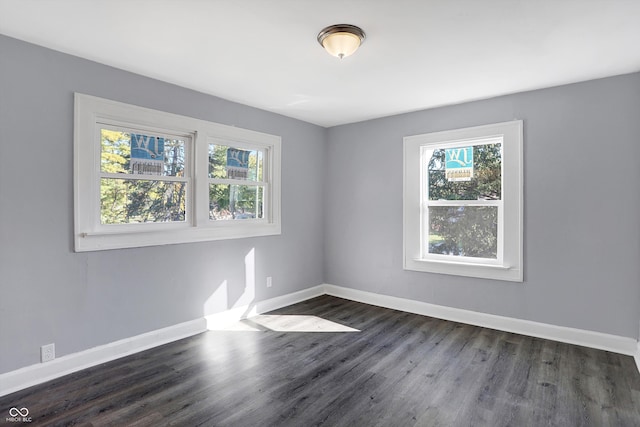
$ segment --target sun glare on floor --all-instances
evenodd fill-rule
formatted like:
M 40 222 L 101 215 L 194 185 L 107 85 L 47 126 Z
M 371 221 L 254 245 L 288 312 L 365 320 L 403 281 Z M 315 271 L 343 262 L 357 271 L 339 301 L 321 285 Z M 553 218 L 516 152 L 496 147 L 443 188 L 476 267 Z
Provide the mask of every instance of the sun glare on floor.
M 267 331 L 290 332 L 360 332 L 359 330 L 351 327 L 316 316 L 310 315 L 258 315 L 250 318 L 212 328 L 209 330 L 240 331 Z

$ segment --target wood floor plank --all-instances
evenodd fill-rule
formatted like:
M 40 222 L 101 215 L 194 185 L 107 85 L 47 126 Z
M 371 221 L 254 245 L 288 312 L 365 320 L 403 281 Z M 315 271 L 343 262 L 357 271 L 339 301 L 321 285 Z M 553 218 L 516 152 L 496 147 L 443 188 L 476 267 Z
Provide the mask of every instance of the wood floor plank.
M 35 426 L 83 426 L 348 426 L 640 426 L 640 376 L 632 357 L 613 353 L 456 323 L 377 307 L 323 295 L 237 324 L 237 329 L 211 331 L 97 366 L 0 398 L 0 412 L 6 416 L 10 407 L 28 407 Z

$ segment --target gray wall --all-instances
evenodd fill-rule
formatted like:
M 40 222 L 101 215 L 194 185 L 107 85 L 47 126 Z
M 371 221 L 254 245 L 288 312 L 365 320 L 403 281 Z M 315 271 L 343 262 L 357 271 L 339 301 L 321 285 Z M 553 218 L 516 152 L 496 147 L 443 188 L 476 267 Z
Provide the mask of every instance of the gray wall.
M 325 281 L 331 284 L 469 310 L 637 338 L 640 309 L 640 166 L 640 73 L 622 76 L 390 117 L 329 129 L 325 221 Z M 524 284 L 406 271 L 402 269 L 402 147 L 404 136 L 512 120 L 524 119 Z
M 39 346 L 55 341 L 58 357 L 117 340 L 198 318 L 210 313 L 307 288 L 323 282 L 322 199 L 326 161 L 326 129 L 248 107 L 0 36 L 0 374 L 39 362 Z M 282 236 L 86 253 L 73 253 L 73 193 L 72 189 L 73 91 L 282 136 Z M 255 289 L 245 276 L 245 257 L 253 248 L 255 256 Z M 138 266 L 170 266 L 167 272 L 154 268 L 142 270 Z M 273 288 L 266 289 L 266 276 L 273 276 Z
M 58 357 L 245 304 L 326 283 L 454 307 L 637 338 L 640 315 L 640 169 L 640 73 L 402 115 L 328 129 L 318 127 L 0 36 L 0 351 L 0 374 L 39 362 L 39 345 L 55 342 Z M 281 236 L 75 254 L 73 250 L 72 148 L 73 91 L 283 136 L 283 232 Z M 516 118 L 525 120 L 525 283 L 513 283 L 402 271 L 402 136 L 503 121 Z M 255 286 L 245 276 L 245 257 L 253 250 L 256 258 Z M 170 272 L 140 271 L 139 264 L 172 265 Z M 274 278 L 274 288 L 265 288 L 266 275 Z

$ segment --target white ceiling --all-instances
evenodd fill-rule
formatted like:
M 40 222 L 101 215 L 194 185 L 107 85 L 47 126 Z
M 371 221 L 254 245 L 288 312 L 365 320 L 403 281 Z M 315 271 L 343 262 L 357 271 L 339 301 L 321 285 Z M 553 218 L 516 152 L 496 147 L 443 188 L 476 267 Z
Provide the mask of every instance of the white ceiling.
M 602 77 L 640 71 L 640 0 L 0 0 L 0 33 L 23 40 L 231 100 L 327 127 L 405 112 Z M 330 56 L 317 44 L 316 35 L 326 25 L 347 23 L 359 26 L 368 34 L 364 45 L 352 56 L 342 60 Z

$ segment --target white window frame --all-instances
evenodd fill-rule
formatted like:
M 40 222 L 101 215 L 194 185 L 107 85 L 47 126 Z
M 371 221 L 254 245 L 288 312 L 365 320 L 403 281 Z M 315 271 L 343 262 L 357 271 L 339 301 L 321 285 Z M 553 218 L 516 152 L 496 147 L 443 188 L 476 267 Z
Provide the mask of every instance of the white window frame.
M 79 252 L 240 238 L 274 235 L 281 234 L 281 137 L 127 104 L 82 94 L 75 93 L 74 143 L 74 235 L 75 251 Z M 190 138 L 185 149 L 185 173 L 188 190 L 185 222 L 108 225 L 101 224 L 100 215 L 100 128 L 104 126 L 121 126 Z M 209 207 L 208 148 L 211 141 L 231 146 L 264 150 L 264 219 L 222 220 L 214 221 L 209 219 Z
M 403 217 L 403 268 L 407 270 L 520 282 L 523 280 L 523 122 L 519 120 L 508 122 L 404 137 Z M 426 170 L 429 159 L 425 157 L 436 148 L 450 148 L 491 143 L 502 142 L 502 196 L 500 201 L 456 201 L 450 203 L 446 201 L 424 201 L 429 198 L 427 194 L 428 178 Z M 425 235 L 426 219 L 425 209 L 430 205 L 493 205 L 498 207 L 498 251 L 496 259 L 475 258 L 449 255 L 424 254 L 424 240 Z

